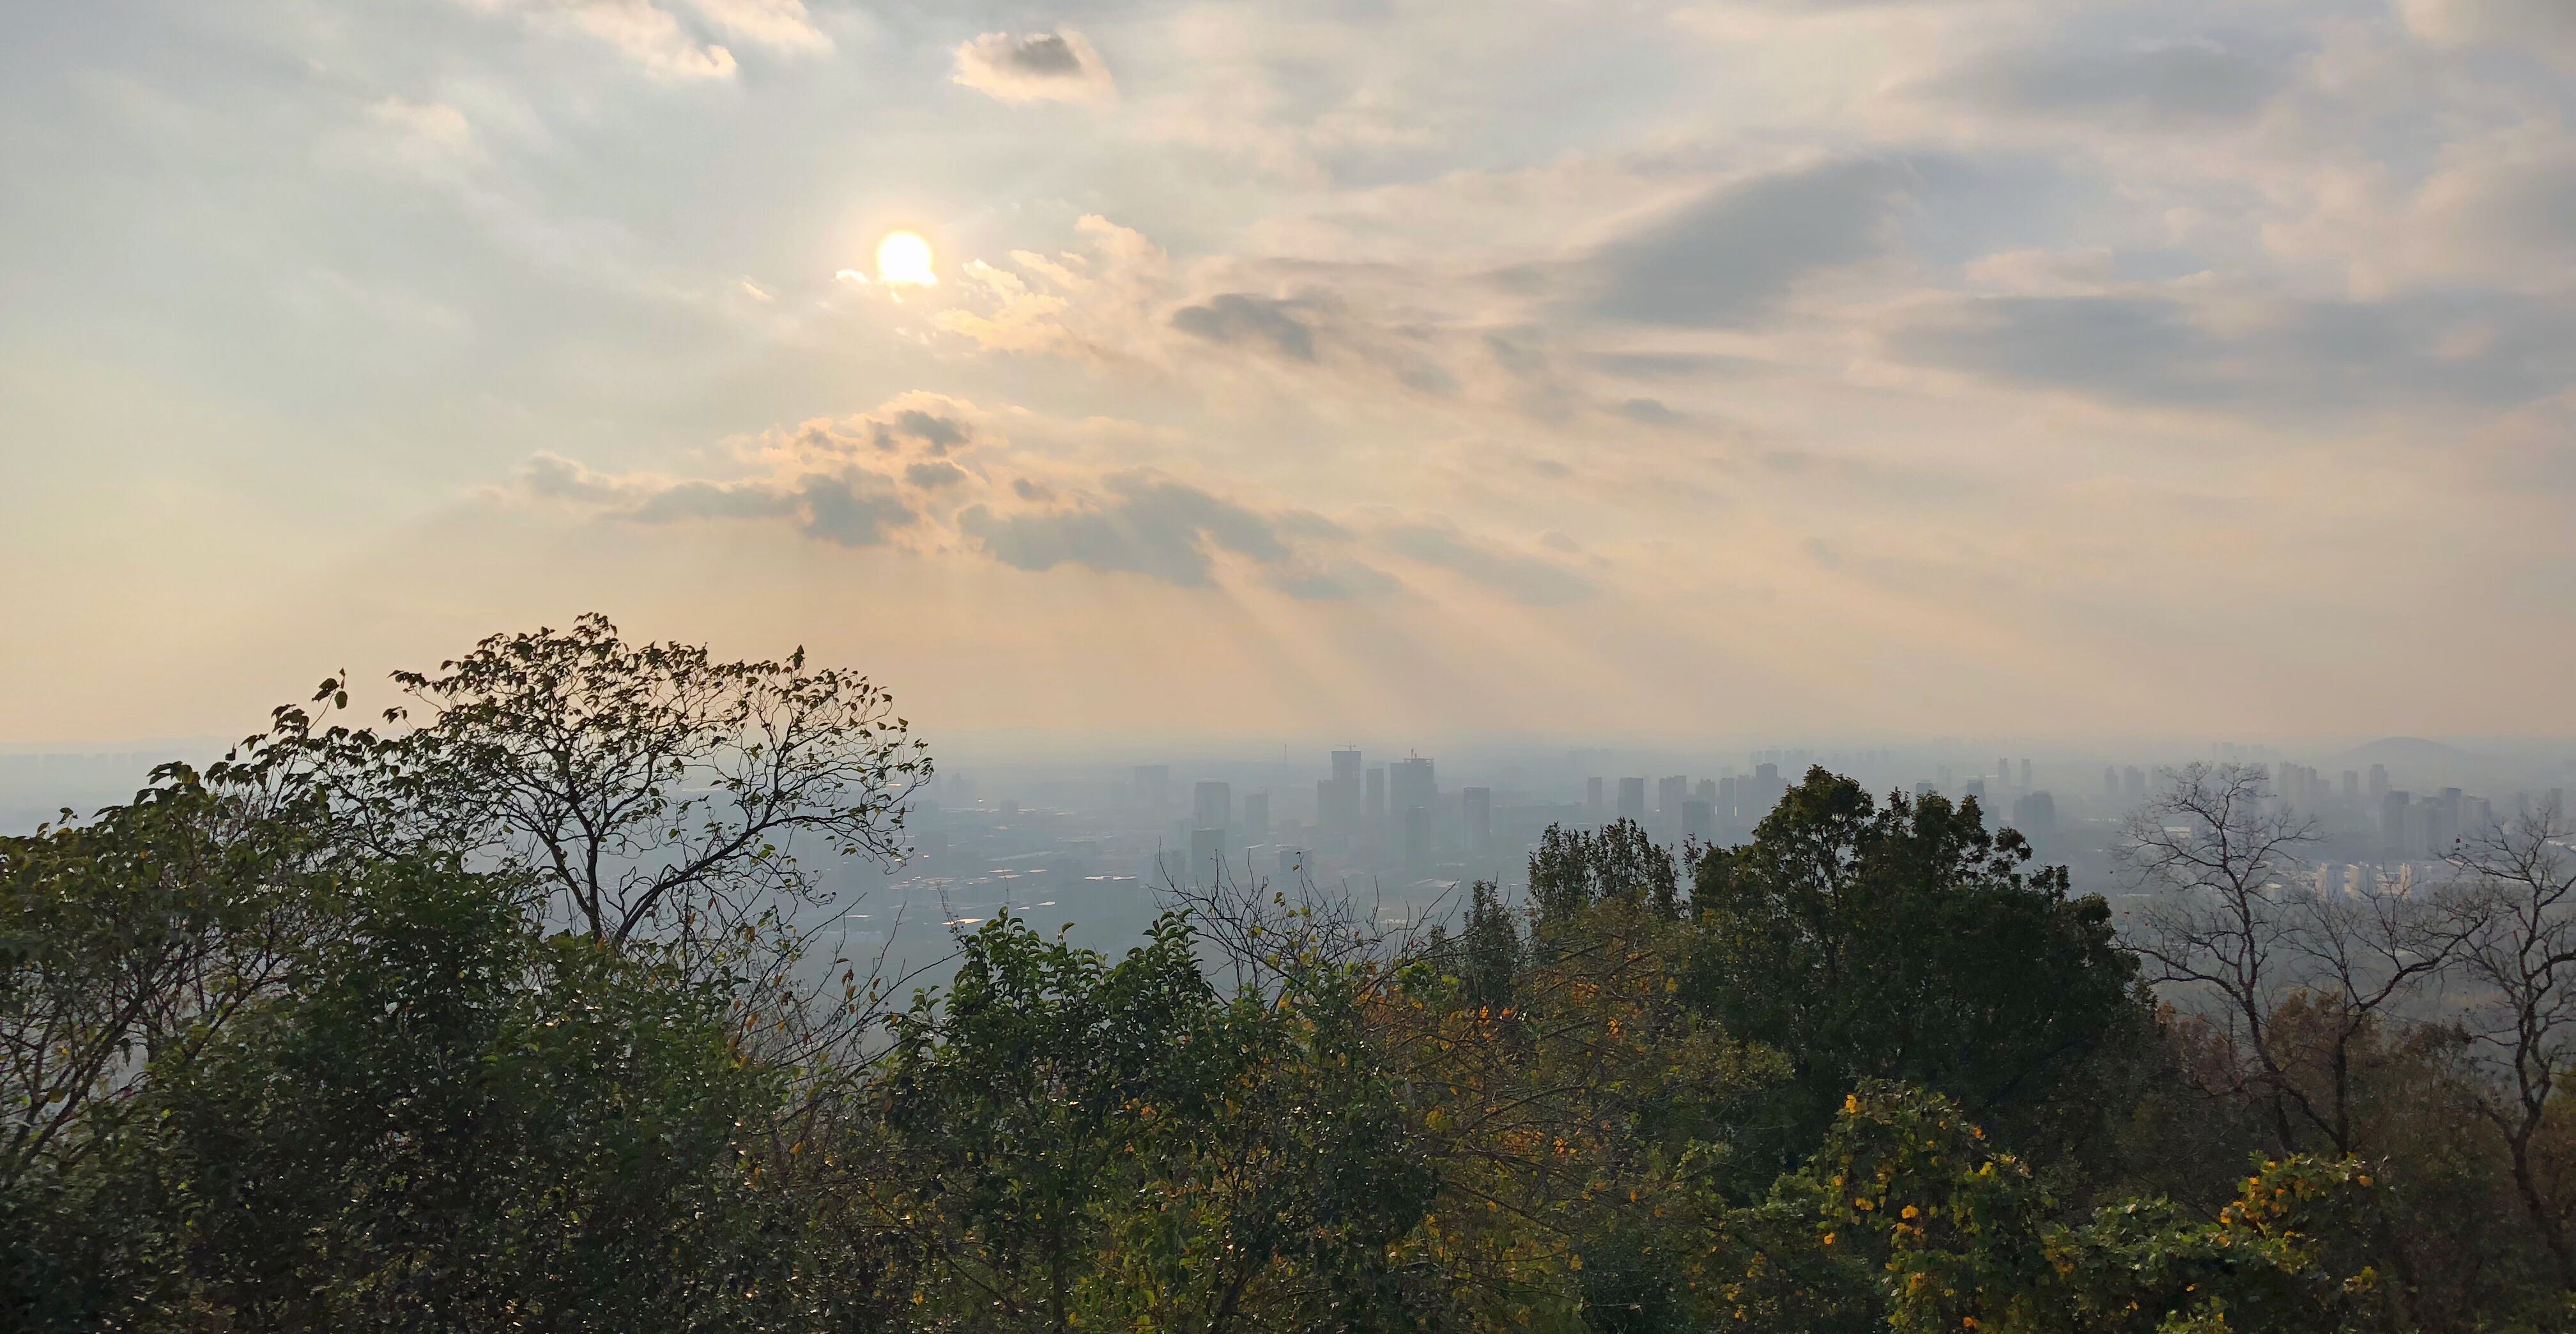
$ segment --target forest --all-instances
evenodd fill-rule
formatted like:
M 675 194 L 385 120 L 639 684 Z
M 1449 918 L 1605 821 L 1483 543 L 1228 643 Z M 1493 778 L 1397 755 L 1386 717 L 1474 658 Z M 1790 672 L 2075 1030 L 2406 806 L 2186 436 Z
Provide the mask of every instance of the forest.
M 2540 809 L 2460 843 L 2449 880 L 2402 895 L 2332 896 L 2288 874 L 2308 829 L 2253 767 L 2172 771 L 2118 849 L 2153 909 L 2128 921 L 1968 800 L 1876 793 L 1816 768 L 1737 847 L 1658 846 L 1633 824 L 1550 832 L 1531 855 L 1526 896 L 1473 884 L 1439 928 L 1391 932 L 1334 887 L 1243 878 L 1170 893 L 1150 936 L 1114 958 L 1007 915 L 960 932 L 941 983 L 916 986 L 799 925 L 836 858 L 893 862 L 932 757 L 882 686 L 802 657 L 735 663 L 586 618 L 567 628 L 495 636 L 434 670 L 396 674 L 400 705 L 361 721 L 339 676 L 215 763 L 165 765 L 131 801 L 0 841 L 0 1328 L 15 1330 L 2251 1331 L 2558 1330 L 2576 1326 L 2576 1136 L 2559 1079 L 2576 1048 L 2576 859 L 2561 812 Z

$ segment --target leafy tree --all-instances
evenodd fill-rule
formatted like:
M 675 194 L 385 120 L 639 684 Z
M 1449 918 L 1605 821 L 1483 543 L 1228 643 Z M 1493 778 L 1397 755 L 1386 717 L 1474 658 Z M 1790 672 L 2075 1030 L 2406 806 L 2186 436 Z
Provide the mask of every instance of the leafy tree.
M 783 1303 L 784 1248 L 768 1235 L 755 1146 L 743 1137 L 776 1095 L 773 1074 L 741 1059 L 722 983 L 609 952 L 583 936 L 538 939 L 503 888 L 432 860 L 379 866 L 354 893 L 347 931 L 322 947 L 289 994 L 259 1003 L 187 1065 L 155 1064 L 132 1117 L 105 1141 L 82 1202 L 127 1224 L 85 1259 L 105 1322 L 129 1327 L 696 1329 L 747 1326 Z
M 0 1099 L 0 1191 L 33 1171 L 61 1171 L 76 1162 L 93 1143 L 93 1123 L 135 1091 L 145 1065 L 180 1069 L 244 1008 L 277 991 L 330 922 L 336 872 L 320 809 L 309 793 L 287 796 L 219 779 L 211 784 L 185 765 L 171 765 L 130 803 L 100 811 L 92 821 L 41 827 L 33 836 L 0 838 Z
M 1758 1147 L 1774 1162 L 1791 1165 L 1818 1142 L 1846 1091 L 1865 1078 L 1900 1079 L 1944 1091 L 1983 1115 L 2038 1111 L 2088 1054 L 2146 1020 L 2132 986 L 2135 962 L 2114 940 L 2108 907 L 2099 897 L 2074 898 L 2063 867 L 2025 871 L 2032 852 L 2017 832 L 1988 833 L 1974 798 L 1955 806 L 1938 796 L 1875 802 L 1858 784 L 1817 767 L 1759 824 L 1750 843 L 1705 855 L 1696 867 L 1692 900 L 1698 948 L 1685 993 L 1733 1036 L 1784 1051 L 1795 1065 Z
M 2108 1331 L 2252 1330 L 2337 1332 L 2398 1328 L 2365 1255 L 2376 1209 L 2371 1168 L 2357 1160 L 2290 1159 L 2264 1163 L 2213 1221 L 2195 1221 L 2162 1200 L 2136 1200 L 2100 1210 L 2082 1224 L 2065 1223 L 2026 1161 L 1995 1147 L 1955 1103 L 1936 1094 L 1875 1081 L 1848 1098 L 1823 1148 L 1802 1172 L 1783 1180 L 1775 1197 L 1812 1208 L 1820 1246 L 1857 1250 L 1880 1275 L 1888 1328 L 1923 1334 L 1964 1329 L 2019 1334 L 2076 1329 Z
M 918 1258 L 917 1305 L 933 1324 L 992 1329 L 1300 1327 L 1319 1318 L 1344 1329 L 1370 1327 L 1390 1297 L 1381 1257 L 1417 1218 L 1426 1183 L 1405 1155 L 1392 1095 L 1359 1044 L 1351 990 L 1326 978 L 1293 980 L 1274 997 L 1250 990 L 1224 1001 L 1204 981 L 1185 919 L 1167 916 L 1145 944 L 1114 964 L 1002 917 L 963 939 L 959 971 L 944 997 L 925 993 L 899 1021 L 882 1093 L 889 1144 L 880 1172 L 861 1184 Z

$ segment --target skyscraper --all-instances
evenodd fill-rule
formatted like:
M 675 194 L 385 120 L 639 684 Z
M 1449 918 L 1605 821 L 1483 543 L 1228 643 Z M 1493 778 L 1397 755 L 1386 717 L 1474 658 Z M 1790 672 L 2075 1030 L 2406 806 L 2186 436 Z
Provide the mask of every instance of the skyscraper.
M 1437 799 L 1433 760 L 1416 756 L 1394 762 L 1390 767 L 1388 778 L 1390 810 L 1395 815 L 1418 808 L 1428 812 L 1435 808 Z
M 1331 751 L 1332 778 L 1317 782 L 1317 822 L 1326 832 L 1345 837 L 1355 835 L 1360 828 L 1362 805 L 1362 753 L 1355 748 Z
M 1688 781 L 1686 776 L 1675 775 L 1659 778 L 1657 788 L 1657 813 L 1669 820 L 1680 816 L 1682 803 L 1687 800 Z
M 1472 855 L 1482 856 L 1492 852 L 1491 789 L 1487 787 L 1467 787 L 1462 791 L 1462 814 L 1467 851 Z
M 1246 845 L 1268 842 L 1270 828 L 1269 796 L 1266 790 L 1261 792 L 1247 793 L 1242 800 L 1242 823 Z
M 2020 761 L 2020 777 L 2019 786 L 2026 791 L 2032 790 L 2034 786 L 2032 760 L 2023 757 Z
M 1223 872 L 1225 830 L 1221 827 L 1200 827 L 1192 830 L 1190 837 L 1190 859 L 1184 882 L 1194 888 L 1205 888 L 1216 884 Z
M 1645 779 L 1641 777 L 1624 777 L 1619 780 L 1617 814 L 1618 818 L 1642 822 L 1645 815 Z
M 1367 825 L 1373 837 L 1386 828 L 1387 816 L 1386 772 L 1383 766 L 1371 766 L 1365 770 L 1366 804 L 1365 814 Z
M 1711 841 L 1714 836 L 1714 812 L 1711 803 L 1697 798 L 1684 802 L 1681 826 L 1681 834 L 1684 839 L 1705 842 Z
M 1588 822 L 1595 824 L 1601 823 L 1605 814 L 1604 791 L 1604 779 L 1598 775 L 1586 779 L 1585 817 Z
M 1195 783 L 1193 795 L 1194 828 L 1224 830 L 1232 823 L 1233 807 L 1230 783 L 1209 780 Z

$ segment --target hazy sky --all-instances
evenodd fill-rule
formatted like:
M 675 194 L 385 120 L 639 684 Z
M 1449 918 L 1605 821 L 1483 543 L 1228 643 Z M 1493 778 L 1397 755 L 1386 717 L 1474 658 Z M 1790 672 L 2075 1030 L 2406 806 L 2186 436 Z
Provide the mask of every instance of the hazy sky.
M 1658 737 L 2160 730 L 2207 736 L 2568 731 L 2576 658 L 2576 7 L 2565 0 L 2086 0 L 968 5 L 830 0 L 91 0 L 0 9 L 0 741 L 241 731 L 325 672 L 431 662 L 484 633 L 605 610 L 630 630 L 764 653 L 795 645 L 874 672 L 931 728 Z M 878 242 L 899 229 L 927 239 L 936 285 L 882 282 Z

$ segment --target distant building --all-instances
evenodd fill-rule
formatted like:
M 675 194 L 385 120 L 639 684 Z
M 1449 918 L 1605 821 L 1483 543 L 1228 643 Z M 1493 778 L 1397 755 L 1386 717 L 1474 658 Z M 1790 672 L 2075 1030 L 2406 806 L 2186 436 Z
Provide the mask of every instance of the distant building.
M 1587 821 L 1596 824 L 1601 822 L 1605 814 L 1604 777 L 1594 776 L 1586 779 L 1586 794 L 1584 814 Z
M 1624 777 L 1619 779 L 1617 813 L 1618 818 L 1642 822 L 1645 815 L 1645 781 L 1643 777 Z
M 1714 840 L 1714 809 L 1710 802 L 1694 799 L 1683 803 L 1681 836 L 1686 840 L 1709 842 Z
M 2019 796 L 2013 803 L 2012 826 L 2035 843 L 2055 839 L 2057 823 L 2053 797 L 2046 791 L 2031 791 Z
M 1388 780 L 1390 812 L 1397 815 L 1418 808 L 1430 812 L 1438 803 L 1433 760 L 1416 756 L 1397 761 L 1389 767 Z
M 1196 783 L 1193 794 L 1194 828 L 1226 829 L 1233 821 L 1233 801 L 1229 782 L 1209 780 Z
M 1270 830 L 1269 799 L 1268 792 L 1247 793 L 1242 802 L 1242 822 L 1246 843 L 1260 843 L 1268 841 Z
M 1139 804 L 1150 809 L 1159 809 L 1168 799 L 1170 772 L 1168 765 L 1141 765 L 1135 767 L 1132 773 L 1133 795 Z
M 1670 820 L 1680 816 L 1682 804 L 1688 799 L 1688 780 L 1686 776 L 1675 775 L 1659 778 L 1657 788 L 1657 813 Z
M 1493 846 L 1492 819 L 1492 793 L 1489 787 L 1469 787 L 1462 790 L 1462 810 L 1463 832 L 1467 850 L 1471 855 L 1480 856 L 1491 854 Z
M 1221 827 L 1202 827 L 1191 830 L 1189 864 L 1186 871 L 1186 884 L 1194 888 L 1207 888 L 1217 884 L 1224 872 L 1225 830 Z
M 1365 770 L 1366 806 L 1365 815 L 1368 826 L 1373 831 L 1385 829 L 1387 818 L 1386 772 L 1383 766 L 1372 766 Z
M 1418 870 L 1428 866 L 1431 860 L 1430 811 L 1426 806 L 1415 805 L 1406 809 L 1403 820 L 1404 854 L 1408 868 Z

